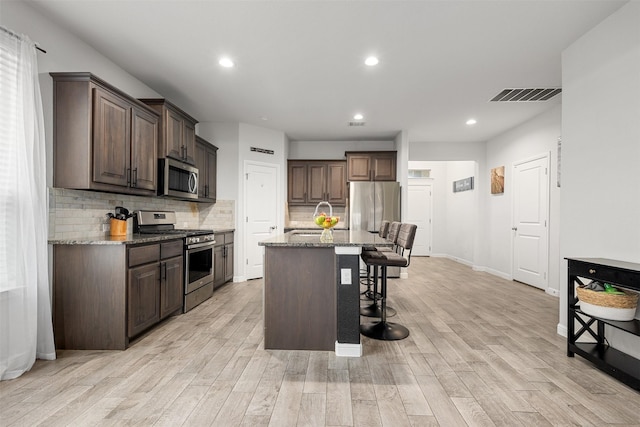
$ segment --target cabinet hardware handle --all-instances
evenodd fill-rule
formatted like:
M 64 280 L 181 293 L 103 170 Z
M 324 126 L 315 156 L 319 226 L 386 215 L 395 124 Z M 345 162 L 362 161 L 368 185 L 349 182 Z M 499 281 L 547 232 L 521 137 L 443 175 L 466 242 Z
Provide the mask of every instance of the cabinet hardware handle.
M 133 178 L 132 187 L 137 187 L 137 168 L 134 168 L 133 171 Z
M 513 227 L 511 228 L 513 231 L 517 231 L 517 227 Z
M 208 185 L 209 184 L 205 185 L 205 197 L 208 197 L 209 195 L 209 187 Z
M 126 172 L 127 178 L 127 184 L 128 186 L 131 182 L 131 169 L 129 168 L 128 167 Z
M 589 269 L 589 273 L 591 274 L 595 274 L 596 272 L 596 270 L 594 269 Z

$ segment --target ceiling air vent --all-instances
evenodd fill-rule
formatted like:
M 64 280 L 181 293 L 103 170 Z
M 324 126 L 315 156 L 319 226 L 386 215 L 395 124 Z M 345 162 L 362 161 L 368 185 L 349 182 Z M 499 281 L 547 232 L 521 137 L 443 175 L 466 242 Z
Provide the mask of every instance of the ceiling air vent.
M 365 122 L 359 121 L 350 121 L 352 122 L 348 122 L 348 126 L 353 127 L 360 127 L 365 126 Z
M 531 88 L 527 89 L 504 89 L 497 95 L 490 100 L 490 102 L 513 102 L 536 101 L 547 101 L 561 92 L 561 88 Z

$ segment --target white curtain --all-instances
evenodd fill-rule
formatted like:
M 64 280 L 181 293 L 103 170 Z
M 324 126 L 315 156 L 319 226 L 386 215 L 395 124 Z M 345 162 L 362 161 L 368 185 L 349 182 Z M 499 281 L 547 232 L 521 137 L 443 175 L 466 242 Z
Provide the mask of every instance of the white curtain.
M 26 36 L 20 35 L 0 26 L 0 379 L 4 380 L 18 377 L 31 368 L 36 358 L 55 359 L 48 277 L 47 228 L 48 224 L 46 174 L 46 161 L 42 102 L 40 92 L 35 44 Z

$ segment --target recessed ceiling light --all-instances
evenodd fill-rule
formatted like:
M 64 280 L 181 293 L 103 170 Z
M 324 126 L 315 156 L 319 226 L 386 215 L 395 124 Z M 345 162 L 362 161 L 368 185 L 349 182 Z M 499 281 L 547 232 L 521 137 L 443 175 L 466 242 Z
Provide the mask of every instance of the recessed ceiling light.
M 227 57 L 224 57 L 219 60 L 219 65 L 226 68 L 230 68 L 234 66 L 234 62 L 231 59 Z
M 362 114 L 358 113 L 353 116 L 354 120 L 361 120 L 365 117 Z
M 466 123 L 467 125 L 472 126 L 470 125 L 475 125 L 477 122 L 477 120 L 472 118 L 466 121 Z
M 369 56 L 371 57 L 366 58 L 365 63 L 368 66 L 374 66 L 378 64 L 379 62 L 378 58 L 374 56 Z

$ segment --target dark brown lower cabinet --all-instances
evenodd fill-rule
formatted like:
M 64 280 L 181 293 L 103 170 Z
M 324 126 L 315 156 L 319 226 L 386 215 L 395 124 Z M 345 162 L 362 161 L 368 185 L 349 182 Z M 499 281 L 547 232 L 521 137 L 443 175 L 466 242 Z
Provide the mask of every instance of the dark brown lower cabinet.
M 130 339 L 150 328 L 164 318 L 182 310 L 184 276 L 183 271 L 182 238 L 164 242 L 139 245 L 81 245 L 54 245 L 53 290 L 53 310 L 55 343 L 57 349 L 81 349 L 122 350 L 128 347 Z
M 128 336 L 131 337 L 136 335 L 145 330 L 160 320 L 160 306 L 159 269 L 157 263 L 154 263 L 129 269 L 128 276 Z
M 218 287 L 227 282 L 233 280 L 234 266 L 234 231 L 217 233 L 216 234 L 216 243 L 214 247 L 214 288 Z
M 160 311 L 160 318 L 163 319 L 175 312 L 182 309 L 184 296 L 183 281 L 184 274 L 183 265 L 183 256 L 171 258 L 167 260 L 163 260 L 160 265 L 161 282 L 160 293 L 161 298 Z

